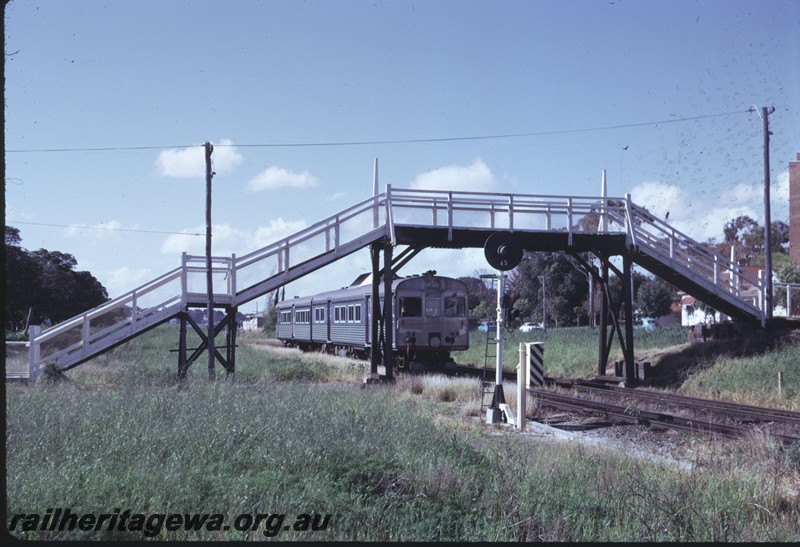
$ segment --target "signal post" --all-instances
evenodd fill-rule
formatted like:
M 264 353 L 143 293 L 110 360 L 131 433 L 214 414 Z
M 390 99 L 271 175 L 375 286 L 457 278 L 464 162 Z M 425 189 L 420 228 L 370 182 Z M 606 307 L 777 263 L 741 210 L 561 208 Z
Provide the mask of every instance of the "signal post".
M 485 257 L 491 266 L 498 270 L 497 308 L 496 327 L 496 376 L 495 387 L 492 404 L 487 410 L 486 423 L 497 423 L 505 420 L 504 413 L 508 414 L 502 383 L 503 373 L 502 357 L 504 333 L 504 323 L 505 272 L 514 268 L 520 263 L 523 252 L 522 247 L 511 232 L 494 232 L 486 241 L 484 248 Z

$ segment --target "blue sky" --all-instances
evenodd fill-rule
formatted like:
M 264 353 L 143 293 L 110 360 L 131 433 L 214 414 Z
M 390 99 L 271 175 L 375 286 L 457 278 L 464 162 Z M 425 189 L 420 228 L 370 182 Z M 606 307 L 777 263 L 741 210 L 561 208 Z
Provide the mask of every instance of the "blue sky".
M 213 253 L 243 255 L 371 196 L 374 158 L 379 159 L 380 186 L 439 188 L 553 195 L 600 195 L 602 170 L 606 169 L 609 195 L 632 194 L 634 201 L 659 215 L 669 211 L 673 225 L 696 239 L 721 238 L 723 223 L 742 213 L 763 221 L 763 137 L 761 119 L 750 107 L 770 106 L 772 219 L 788 221 L 788 165 L 800 152 L 800 2 L 795 0 L 545 1 L 432 0 L 428 1 L 172 1 L 13 0 L 5 9 L 6 85 L 6 223 L 21 229 L 23 248 L 68 251 L 116 297 L 179 265 L 181 252 L 205 253 L 205 185 L 201 143 L 214 142 Z M 465 251 L 425 251 L 405 268 L 407 274 L 433 268 L 446 275 L 466 275 L 489 269 L 480 249 Z M 291 285 L 286 296 L 344 285 L 370 266 L 366 252 Z

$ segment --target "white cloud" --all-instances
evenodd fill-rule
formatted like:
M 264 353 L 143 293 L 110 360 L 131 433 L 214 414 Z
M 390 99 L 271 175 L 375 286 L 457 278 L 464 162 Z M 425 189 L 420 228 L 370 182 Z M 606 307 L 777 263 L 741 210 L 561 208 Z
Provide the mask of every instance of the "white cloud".
M 329 197 L 325 200 L 331 202 L 336 201 L 346 196 L 346 193 L 342 192 L 336 192 Z
M 139 269 L 135 269 L 127 267 L 120 267 L 107 272 L 101 272 L 102 278 L 102 283 L 111 298 L 115 298 L 136 288 L 151 280 L 154 276 L 151 269 L 147 268 Z
M 77 224 L 72 224 L 66 229 L 65 234 L 68 237 L 76 237 L 85 238 L 89 237 L 97 241 L 103 241 L 119 235 L 119 230 L 123 229 L 122 223 L 115 220 L 99 223 L 92 226 Z
M 272 166 L 264 170 L 249 181 L 246 190 L 250 192 L 256 192 L 266 190 L 272 190 L 282 188 L 295 188 L 299 189 L 315 187 L 319 185 L 318 179 L 306 171 L 299 173 L 293 173 L 283 168 Z
M 247 252 L 259 249 L 304 229 L 307 225 L 305 221 L 287 221 L 282 218 L 278 218 L 270 221 L 269 226 L 262 226 L 256 229 L 249 241 Z
M 787 170 L 780 173 L 777 177 L 770 190 L 771 216 L 772 221 L 785 221 L 788 225 L 789 211 L 789 199 L 790 195 L 789 188 L 789 171 Z
M 738 216 L 748 216 L 763 225 L 764 213 L 764 200 L 763 185 L 759 183 L 749 184 L 740 184 L 713 197 L 700 199 L 697 195 L 686 191 L 676 185 L 671 185 L 655 181 L 649 181 L 635 186 L 631 192 L 633 202 L 648 209 L 652 213 L 663 220 L 669 212 L 668 223 L 690 237 L 698 241 L 705 241 L 711 238 L 721 241 L 724 237 L 723 230 L 725 224 Z M 788 215 L 788 172 L 779 174 L 774 191 L 770 191 L 771 221 L 784 220 Z
M 202 145 L 180 149 L 168 149 L 159 153 L 155 163 L 157 176 L 183 178 L 204 178 L 206 169 L 205 164 L 205 151 Z M 214 148 L 212 154 L 212 170 L 218 174 L 229 173 L 243 161 L 243 157 L 229 139 L 223 139 Z
M 218 224 L 212 225 L 212 256 L 229 256 L 233 254 L 240 256 L 267 246 L 306 227 L 305 221 L 287 221 L 282 218 L 278 218 L 270 221 L 268 225 L 259 227 L 251 231 L 234 228 L 228 224 Z M 205 255 L 205 225 L 183 230 L 181 234 L 171 234 L 164 241 L 159 251 L 163 254 L 178 254 L 185 252 L 191 255 Z M 200 233 L 202 237 L 192 235 Z
M 204 252 L 205 246 L 205 238 L 194 234 L 205 234 L 206 227 L 204 225 L 182 230 L 180 234 L 172 234 L 166 237 L 161 246 L 160 252 L 163 254 L 178 254 L 185 252 L 192 254 L 198 254 Z M 218 227 L 212 224 L 212 254 L 213 252 L 213 238 L 214 230 Z
M 414 189 L 437 190 L 470 191 L 491 191 L 495 185 L 495 178 L 488 166 L 481 159 L 477 159 L 467 166 L 451 165 L 419 174 L 410 184 L 410 188 Z

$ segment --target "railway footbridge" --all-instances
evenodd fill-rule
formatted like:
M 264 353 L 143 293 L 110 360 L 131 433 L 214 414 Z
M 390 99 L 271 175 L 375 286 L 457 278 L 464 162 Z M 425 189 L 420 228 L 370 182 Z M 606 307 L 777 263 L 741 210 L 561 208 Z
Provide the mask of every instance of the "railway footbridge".
M 483 247 L 491 233 L 511 231 L 526 251 L 560 251 L 570 253 L 606 290 L 610 272 L 629 280 L 633 265 L 638 265 L 734 319 L 766 326 L 764 286 L 760 278 L 697 242 L 631 201 L 630 194 L 620 198 L 397 189 L 387 184 L 385 191 L 263 248 L 241 256 L 212 257 L 213 306 L 227 310 L 225 319 L 216 325 L 216 334 L 226 331 L 225 355 L 216 350 L 216 358 L 228 373 L 235 369 L 235 317 L 238 307 L 365 247 L 372 248 L 373 279 L 380 279 L 379 252 L 384 251 L 383 271 L 395 271 L 426 247 L 452 248 Z M 180 377 L 208 346 L 206 335 L 188 313 L 191 308 L 204 308 L 208 305 L 206 257 L 183 254 L 180 266 L 104 304 L 47 329 L 31 328 L 28 377 L 34 381 L 47 366 L 66 371 L 175 317 L 181 323 L 177 370 Z M 611 341 L 618 335 L 625 358 L 627 377 L 634 377 L 632 322 L 620 323 L 617 311 L 623 309 L 631 316 L 631 283 L 624 283 L 622 302 L 612 302 L 604 289 L 598 372 L 604 375 Z M 203 343 L 190 352 L 186 347 L 187 327 L 195 328 Z M 377 372 L 377 349 L 373 350 L 373 372 Z M 404 245 L 406 249 L 393 257 L 393 249 Z

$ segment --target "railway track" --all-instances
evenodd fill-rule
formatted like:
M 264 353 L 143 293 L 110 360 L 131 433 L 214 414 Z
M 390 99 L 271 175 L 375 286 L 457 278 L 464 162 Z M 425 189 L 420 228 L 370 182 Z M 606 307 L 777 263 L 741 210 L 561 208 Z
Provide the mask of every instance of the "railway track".
M 790 411 L 697 398 L 682 395 L 615 386 L 584 380 L 548 380 L 549 388 L 533 388 L 528 390 L 542 406 L 582 414 L 600 415 L 606 419 L 612 419 L 618 423 L 641 424 L 650 426 L 699 433 L 714 434 L 729 438 L 739 438 L 758 430 L 768 433 L 785 446 L 800 442 L 800 413 Z
M 750 423 L 780 422 L 797 428 L 800 435 L 800 412 L 734 403 L 711 399 L 704 399 L 666 392 L 649 391 L 638 389 L 622 387 L 587 380 L 575 379 L 577 380 L 555 381 L 562 385 L 584 392 L 593 393 L 614 392 L 633 399 L 682 408 L 689 408 L 724 415 L 743 424 Z

